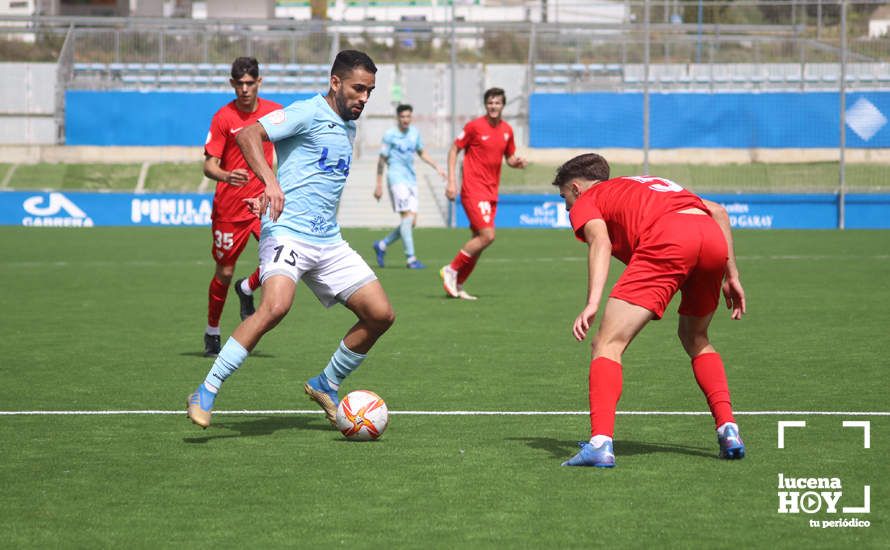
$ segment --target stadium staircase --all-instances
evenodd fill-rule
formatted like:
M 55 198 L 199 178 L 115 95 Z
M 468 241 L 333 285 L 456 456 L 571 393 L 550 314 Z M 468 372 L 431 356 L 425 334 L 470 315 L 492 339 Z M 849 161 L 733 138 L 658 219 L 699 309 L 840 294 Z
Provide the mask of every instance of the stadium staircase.
M 384 195 L 379 202 L 374 199 L 373 194 L 376 178 L 377 157 L 372 155 L 364 155 L 360 158 L 353 160 L 346 186 L 342 195 L 338 219 L 341 227 L 393 228 L 398 222 L 398 215 L 394 213 L 384 183 Z M 415 165 L 418 177 L 419 204 L 418 227 L 445 227 L 448 214 L 448 203 L 444 197 L 445 182 L 439 177 L 437 173 L 417 158 Z M 437 159 L 443 155 L 434 155 Z

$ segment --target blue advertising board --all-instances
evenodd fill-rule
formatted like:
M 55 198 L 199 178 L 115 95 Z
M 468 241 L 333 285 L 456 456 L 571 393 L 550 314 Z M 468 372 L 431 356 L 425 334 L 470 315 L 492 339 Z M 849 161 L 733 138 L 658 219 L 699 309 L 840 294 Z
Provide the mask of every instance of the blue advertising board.
M 197 146 L 204 145 L 213 115 L 223 106 L 234 99 L 233 92 L 112 91 L 69 90 L 65 94 L 65 136 L 67 145 L 150 146 Z M 313 94 L 301 93 L 263 93 L 262 97 L 286 106 L 297 100 L 309 98 Z
M 0 191 L 0 224 L 33 227 L 156 226 L 210 226 L 213 194 L 160 194 L 53 192 L 32 191 Z M 735 195 L 703 195 L 727 208 L 732 227 L 743 229 L 832 229 L 839 226 L 839 196 L 831 194 L 739 194 Z M 501 195 L 497 207 L 497 228 L 566 228 L 570 226 L 568 214 L 561 199 L 554 195 Z M 851 194 L 846 196 L 845 226 L 850 229 L 890 229 L 890 194 Z M 457 227 L 469 227 L 463 209 L 457 207 Z
M 836 92 L 694 93 L 671 92 L 650 94 L 650 146 L 655 149 L 698 148 L 838 148 L 840 139 L 840 95 Z M 591 92 L 587 93 L 535 93 L 529 99 L 529 143 L 531 147 L 554 148 L 628 148 L 639 149 L 643 147 L 643 93 L 623 93 Z M 853 148 L 890 148 L 890 91 L 866 91 L 846 93 L 846 146 Z
M 27 192 L 16 191 L 0 193 L 0 224 L 36 227 L 148 226 L 208 226 L 211 222 L 213 196 L 209 194 L 158 194 Z
M 832 194 L 732 194 L 710 195 L 704 194 L 705 198 L 720 203 L 727 209 L 732 227 L 742 229 L 833 229 L 839 226 L 839 196 Z M 567 228 L 571 225 L 563 202 L 557 195 L 501 195 L 497 204 L 497 228 Z M 851 194 L 846 196 L 846 210 L 845 227 L 852 229 L 890 229 L 890 194 Z M 469 227 L 468 220 L 462 208 L 457 207 L 457 227 Z

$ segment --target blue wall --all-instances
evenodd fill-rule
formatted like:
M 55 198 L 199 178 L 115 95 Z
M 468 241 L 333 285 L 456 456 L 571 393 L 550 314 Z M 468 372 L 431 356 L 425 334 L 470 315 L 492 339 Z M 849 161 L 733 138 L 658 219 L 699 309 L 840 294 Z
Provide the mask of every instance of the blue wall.
M 739 194 L 715 195 L 705 194 L 704 197 L 721 204 L 727 209 L 732 227 L 742 229 L 836 229 L 839 222 L 839 196 L 832 194 Z M 497 227 L 552 228 L 570 228 L 569 217 L 562 200 L 556 195 L 500 195 L 497 207 Z M 849 229 L 890 229 L 890 194 L 851 194 L 846 196 L 846 213 L 845 226 Z M 457 227 L 468 227 L 468 221 L 462 207 L 457 206 Z
M 189 92 L 89 91 L 66 91 L 65 121 L 66 145 L 77 145 L 158 146 L 162 145 L 197 146 L 204 144 L 212 117 L 222 106 L 234 99 L 234 93 Z M 296 100 L 308 98 L 311 94 L 299 94 L 263 93 L 262 97 L 286 106 Z
M 650 144 L 652 148 L 833 148 L 839 146 L 839 94 L 833 92 L 773 93 L 650 93 Z M 530 146 L 543 148 L 643 148 L 643 93 L 578 93 L 574 94 L 532 94 L 530 101 Z M 890 124 L 886 124 L 866 141 L 848 128 L 846 146 L 854 148 L 871 148 L 890 147 Z M 847 93 L 846 102 L 848 109 L 861 99 L 869 101 L 885 119 L 890 119 L 890 92 Z
M 0 225 L 18 225 L 36 227 L 152 226 L 205 226 L 211 224 L 212 194 L 188 194 L 166 193 L 153 194 L 21 191 L 0 192 Z M 723 204 L 728 210 L 733 227 L 764 229 L 832 229 L 838 226 L 838 196 L 829 194 L 811 195 L 781 195 L 749 194 L 745 195 L 705 195 L 710 199 Z M 497 211 L 497 227 L 558 228 L 569 227 L 569 219 L 562 200 L 555 195 L 501 195 Z M 852 194 L 847 196 L 846 227 L 853 229 L 890 229 L 890 194 Z M 468 223 L 462 208 L 457 207 L 459 227 L 467 227 Z

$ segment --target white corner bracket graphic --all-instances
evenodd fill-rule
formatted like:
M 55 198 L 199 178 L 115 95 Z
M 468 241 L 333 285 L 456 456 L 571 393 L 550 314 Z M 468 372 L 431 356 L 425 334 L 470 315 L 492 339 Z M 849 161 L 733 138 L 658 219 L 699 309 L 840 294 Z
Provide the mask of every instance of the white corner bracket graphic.
M 870 513 L 870 485 L 863 485 L 863 507 L 852 507 L 844 506 L 841 511 L 846 514 L 853 514 Z
M 777 446 L 780 450 L 785 448 L 785 428 L 802 428 L 806 427 L 806 421 L 777 421 Z
M 842 424 L 843 428 L 853 427 L 863 428 L 863 448 L 870 449 L 870 421 L 843 421 Z

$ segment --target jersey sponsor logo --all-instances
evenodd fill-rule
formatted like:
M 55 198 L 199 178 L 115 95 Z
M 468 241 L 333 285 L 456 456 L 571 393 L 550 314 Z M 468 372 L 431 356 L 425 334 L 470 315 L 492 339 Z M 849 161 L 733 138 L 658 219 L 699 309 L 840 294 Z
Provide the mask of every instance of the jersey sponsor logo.
M 491 136 L 486 135 L 482 135 L 481 138 L 482 141 L 487 141 L 490 137 Z
M 505 142 L 506 141 L 509 141 L 509 133 L 506 132 L 503 134 Z
M 25 216 L 22 220 L 22 225 L 26 226 L 75 227 L 90 227 L 94 225 L 93 220 L 73 202 L 61 193 L 53 193 L 46 195 L 37 195 L 25 199 L 22 204 L 23 208 L 30 216 Z
M 338 159 L 336 164 L 327 164 L 326 161 L 327 161 L 329 152 L 327 147 L 323 147 L 321 156 L 317 162 L 318 168 L 327 172 L 341 172 L 344 176 L 348 176 L 351 162 L 351 156 L 349 156 L 345 159 L 342 158 Z
M 336 125 L 333 123 L 328 123 L 328 128 L 332 128 L 331 129 L 335 127 Z
M 282 123 L 286 120 L 286 114 L 283 109 L 279 109 L 272 112 L 267 115 L 267 120 L 274 125 L 278 125 Z

